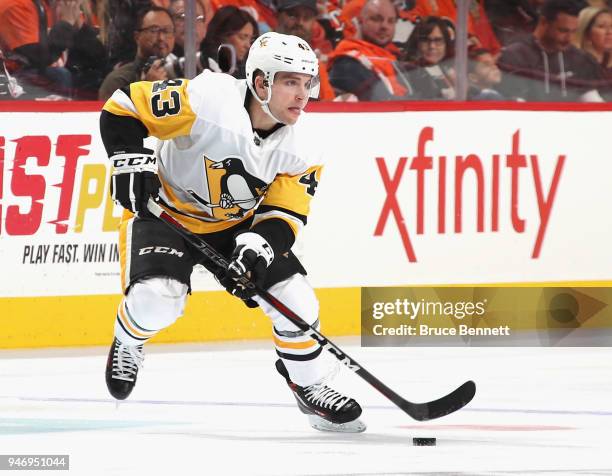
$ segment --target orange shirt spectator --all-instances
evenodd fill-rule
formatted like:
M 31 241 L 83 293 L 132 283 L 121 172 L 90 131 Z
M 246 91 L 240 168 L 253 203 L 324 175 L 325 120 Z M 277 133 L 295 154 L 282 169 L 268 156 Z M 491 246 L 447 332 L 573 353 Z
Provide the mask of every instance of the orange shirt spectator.
M 343 30 L 343 38 L 352 38 L 358 35 L 357 18 L 360 14 L 363 7 L 367 2 L 367 0 L 350 0 L 345 3 L 338 18 Z M 409 10 L 399 9 L 398 12 L 398 18 L 409 21 L 414 23 L 418 16 L 414 13 L 414 9 Z
M 337 58 L 344 57 L 350 57 L 356 60 L 363 66 L 377 75 L 385 85 L 393 96 L 403 96 L 408 92 L 408 88 L 398 79 L 394 65 L 397 59 L 393 45 L 390 43 L 385 47 L 379 46 L 364 40 L 352 39 L 345 39 L 340 42 L 330 57 L 329 62 L 330 68 L 332 68 Z
M 52 16 L 50 7 L 46 0 L 40 0 L 45 12 L 39 12 L 35 3 L 31 0 L 5 0 L 0 3 L 0 39 L 0 47 L 6 52 L 14 50 L 25 45 L 36 44 L 40 42 L 41 13 L 46 17 L 46 28 L 52 27 Z
M 395 28 L 397 20 L 397 12 L 394 4 L 389 0 L 368 0 L 359 15 L 360 39 L 350 38 L 341 41 L 329 58 L 329 70 L 331 83 L 337 91 L 354 94 L 360 100 L 367 100 L 371 101 L 404 99 L 413 94 L 412 88 L 406 79 L 397 60 L 398 50 L 391 41 L 395 33 Z

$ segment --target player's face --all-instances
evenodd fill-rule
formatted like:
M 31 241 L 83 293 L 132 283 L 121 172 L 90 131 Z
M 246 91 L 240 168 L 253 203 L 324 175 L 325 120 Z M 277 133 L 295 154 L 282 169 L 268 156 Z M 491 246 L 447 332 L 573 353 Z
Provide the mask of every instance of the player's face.
M 296 123 L 309 98 L 312 76 L 300 73 L 295 73 L 279 72 L 275 76 L 272 88 L 272 98 L 269 104 L 269 107 L 272 113 L 277 119 L 286 124 L 291 125 Z

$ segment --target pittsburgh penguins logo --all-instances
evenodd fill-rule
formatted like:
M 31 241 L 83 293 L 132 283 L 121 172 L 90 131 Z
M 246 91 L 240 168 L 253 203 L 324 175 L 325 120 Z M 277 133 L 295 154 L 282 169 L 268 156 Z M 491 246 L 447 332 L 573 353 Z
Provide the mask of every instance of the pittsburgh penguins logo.
M 192 197 L 203 205 L 211 209 L 213 217 L 220 219 L 237 219 L 243 217 L 246 212 L 254 208 L 262 198 L 269 185 L 247 172 L 241 159 L 236 157 L 228 157 L 218 162 L 213 161 L 204 156 L 210 201 L 199 196 L 192 190 L 188 190 Z

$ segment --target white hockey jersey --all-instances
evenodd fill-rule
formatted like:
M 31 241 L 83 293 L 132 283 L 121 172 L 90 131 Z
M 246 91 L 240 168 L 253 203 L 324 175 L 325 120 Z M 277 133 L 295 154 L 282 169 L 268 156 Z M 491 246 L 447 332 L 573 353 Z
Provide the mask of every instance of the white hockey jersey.
M 304 223 L 322 171 L 321 155 L 314 149 L 313 140 L 305 135 L 300 126 L 303 116 L 295 126 L 283 126 L 262 140 L 253 130 L 249 115 L 244 105 L 247 86 L 245 81 L 207 70 L 192 80 L 170 80 L 154 82 L 136 82 L 129 85 L 129 94 L 118 89 L 104 105 L 104 110 L 115 115 L 133 117 L 142 123 L 150 135 L 160 139 L 157 149 L 159 172 L 162 189 L 160 193 L 161 203 L 171 215 L 196 234 L 214 232 L 231 227 L 253 215 L 259 206 L 261 211 L 256 214 L 254 223 L 271 218 L 279 218 L 286 221 L 296 235 Z

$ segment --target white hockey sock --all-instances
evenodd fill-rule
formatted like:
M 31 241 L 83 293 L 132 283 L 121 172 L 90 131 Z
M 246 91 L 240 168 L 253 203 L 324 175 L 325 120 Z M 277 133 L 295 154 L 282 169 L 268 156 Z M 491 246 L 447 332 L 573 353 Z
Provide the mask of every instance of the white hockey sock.
M 274 343 L 277 353 L 282 359 L 293 382 L 301 386 L 307 386 L 319 381 L 329 373 L 329 367 L 322 355 L 320 345 L 304 333 L 270 305 L 256 296 L 256 299 L 263 311 L 271 318 L 273 325 L 273 335 Z M 304 276 L 300 274 L 295 274 L 286 280 L 272 286 L 268 291 L 291 309 L 307 322 L 318 329 L 319 325 L 318 319 L 319 305 L 314 291 Z

